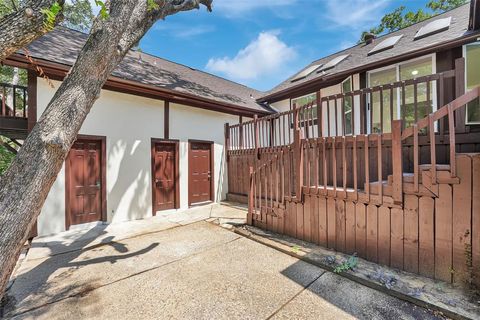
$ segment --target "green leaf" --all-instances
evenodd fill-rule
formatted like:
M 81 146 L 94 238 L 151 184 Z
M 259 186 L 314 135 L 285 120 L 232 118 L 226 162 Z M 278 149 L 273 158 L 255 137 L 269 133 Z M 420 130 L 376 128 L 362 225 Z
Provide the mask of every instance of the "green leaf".
M 95 4 L 100 7 L 100 9 L 99 14 L 101 18 L 105 20 L 108 19 L 109 15 L 107 8 L 104 2 L 100 0 L 95 0 Z
M 44 23 L 44 27 L 49 31 L 51 31 L 55 26 L 56 16 L 57 18 L 58 13 L 62 10 L 62 6 L 57 2 L 55 2 L 47 9 L 41 9 L 41 13 L 43 14 L 45 19 Z
M 147 0 L 147 7 L 148 11 L 156 10 L 159 9 L 159 5 L 153 0 Z

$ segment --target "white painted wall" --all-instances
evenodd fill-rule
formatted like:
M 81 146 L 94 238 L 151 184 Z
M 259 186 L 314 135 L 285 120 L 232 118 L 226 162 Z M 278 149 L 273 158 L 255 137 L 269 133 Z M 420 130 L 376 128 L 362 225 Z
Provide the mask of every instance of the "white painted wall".
M 279 112 L 282 112 L 290 110 L 290 99 L 286 99 L 286 100 L 279 101 L 271 104 L 271 106 Z
M 107 214 L 108 222 L 117 222 L 148 217 L 152 215 L 151 156 L 151 138 L 163 138 L 164 128 L 164 101 L 139 97 L 110 91 L 102 90 L 101 94 L 80 130 L 80 134 L 106 136 L 106 152 L 107 164 L 106 168 Z M 225 198 L 227 191 L 224 150 L 224 123 L 228 122 L 232 124 L 238 123 L 238 116 L 234 116 L 175 104 L 170 104 L 170 139 L 180 139 L 180 191 L 181 209 L 188 208 L 188 139 L 215 141 L 215 197 L 217 201 Z M 65 168 L 63 167 L 47 198 L 38 220 L 39 236 L 57 233 L 65 230 Z M 42 113 L 55 92 L 42 78 L 38 78 L 38 115 Z M 60 82 L 54 82 L 56 88 L 60 87 Z
M 170 103 L 170 138 L 180 140 L 180 164 L 180 204 L 182 208 L 188 207 L 188 139 L 211 141 L 214 142 L 214 154 L 215 158 L 214 167 L 215 202 L 226 198 L 228 185 L 226 171 L 224 143 L 225 139 L 224 134 L 224 123 L 237 124 L 240 117 L 212 111 L 199 109 L 177 104 Z

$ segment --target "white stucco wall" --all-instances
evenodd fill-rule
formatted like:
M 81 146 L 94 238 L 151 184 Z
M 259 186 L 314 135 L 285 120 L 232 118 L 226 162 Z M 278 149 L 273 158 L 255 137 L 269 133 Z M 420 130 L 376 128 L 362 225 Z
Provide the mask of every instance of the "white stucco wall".
M 290 110 L 290 99 L 285 99 L 287 100 L 284 100 L 272 103 L 271 106 L 277 110 L 278 112 L 282 112 Z
M 80 130 L 80 134 L 106 136 L 106 166 L 107 222 L 117 222 L 148 217 L 152 215 L 151 156 L 151 138 L 164 138 L 164 102 L 110 91 L 102 90 L 101 94 Z M 225 198 L 227 187 L 223 146 L 224 142 L 224 123 L 238 123 L 238 116 L 234 116 L 170 103 L 170 139 L 180 139 L 180 195 L 181 209 L 188 208 L 188 139 L 215 141 L 215 197 L 217 201 Z M 58 176 L 48 196 L 38 220 L 39 235 L 54 234 L 65 230 L 65 165 Z M 43 79 L 38 78 L 38 115 L 42 113 L 56 90 L 49 87 Z M 55 82 L 55 88 L 59 88 L 60 82 Z

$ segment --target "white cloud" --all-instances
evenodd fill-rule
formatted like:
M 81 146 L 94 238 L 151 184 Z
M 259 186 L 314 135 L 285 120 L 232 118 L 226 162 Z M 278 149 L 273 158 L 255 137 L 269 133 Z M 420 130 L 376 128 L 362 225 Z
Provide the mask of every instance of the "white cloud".
M 335 26 L 347 27 L 351 27 L 352 29 L 365 27 L 380 20 L 384 13 L 384 10 L 391 0 L 379 0 L 375 1 L 367 0 L 344 0 L 340 1 L 336 0 L 327 0 L 325 3 L 325 17 L 335 24 Z
M 214 10 L 218 10 L 228 16 L 236 16 L 253 10 L 262 9 L 271 9 L 288 6 L 294 4 L 299 0 L 214 0 Z
M 248 46 L 238 52 L 235 57 L 211 58 L 205 68 L 211 72 L 221 73 L 234 80 L 251 80 L 256 79 L 261 76 L 264 77 L 280 72 L 285 65 L 296 57 L 296 51 L 283 42 L 278 37 L 279 31 L 269 31 L 267 32 L 261 32 L 255 40 L 251 42 Z

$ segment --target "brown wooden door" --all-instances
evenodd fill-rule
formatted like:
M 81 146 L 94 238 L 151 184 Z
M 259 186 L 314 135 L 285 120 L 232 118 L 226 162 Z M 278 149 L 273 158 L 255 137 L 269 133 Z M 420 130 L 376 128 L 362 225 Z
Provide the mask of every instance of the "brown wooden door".
M 77 140 L 74 144 L 68 156 L 69 166 L 67 181 L 69 200 L 67 207 L 67 226 L 93 222 L 102 220 L 102 189 L 103 185 L 102 176 L 101 156 L 102 152 L 102 142 L 93 140 Z
M 175 208 L 176 186 L 176 179 L 175 175 L 176 169 L 176 145 L 171 143 L 163 143 L 155 143 L 154 148 L 154 162 L 153 166 L 154 186 L 154 212 L 162 210 L 173 209 Z
M 211 156 L 212 158 L 211 149 L 212 144 L 208 143 L 190 142 L 189 159 L 189 194 L 190 204 L 194 204 L 213 200 L 212 199 L 211 194 L 212 184 L 212 179 Z

